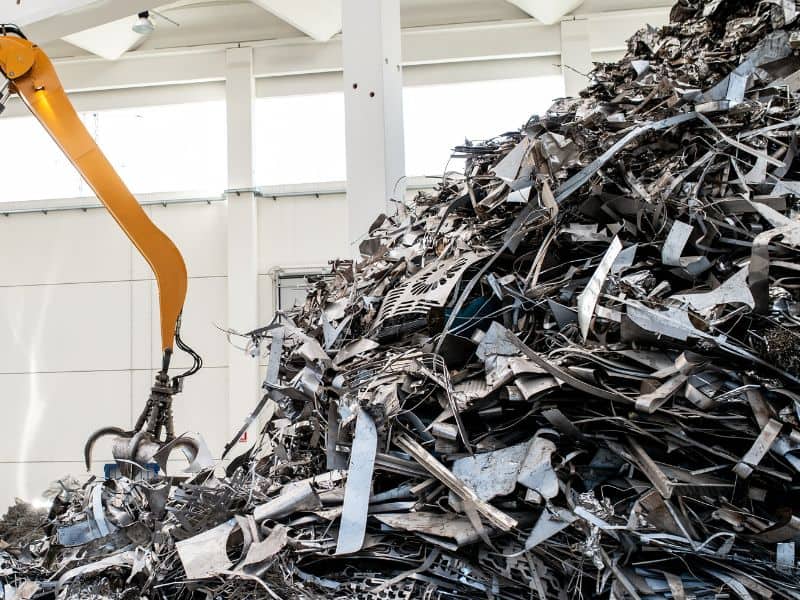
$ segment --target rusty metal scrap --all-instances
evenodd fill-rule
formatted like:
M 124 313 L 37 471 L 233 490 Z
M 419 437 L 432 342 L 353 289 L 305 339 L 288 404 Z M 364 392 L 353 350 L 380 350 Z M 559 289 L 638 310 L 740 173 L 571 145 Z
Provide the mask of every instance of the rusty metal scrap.
M 796 161 L 800 120 L 800 24 L 794 0 L 679 0 L 669 25 L 636 32 L 621 62 L 598 65 L 582 97 L 563 99 L 518 131 L 456 148 L 467 168 L 373 223 L 358 260 L 332 262 L 332 278 L 317 282 L 305 305 L 246 335 L 249 353 L 267 357 L 264 397 L 225 449 L 227 455 L 252 423 L 261 431 L 243 455 L 193 474 L 101 481 L 63 488 L 32 536 L 16 536 L 0 546 L 0 598 L 229 598 L 540 599 L 577 597 L 630 598 L 800 598 L 795 545 L 800 534 L 800 273 L 800 164 Z

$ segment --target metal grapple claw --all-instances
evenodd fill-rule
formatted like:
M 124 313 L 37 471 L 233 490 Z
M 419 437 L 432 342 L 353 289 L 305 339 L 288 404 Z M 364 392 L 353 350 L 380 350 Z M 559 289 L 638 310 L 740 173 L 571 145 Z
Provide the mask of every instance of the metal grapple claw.
M 187 437 L 175 438 L 172 410 L 172 397 L 179 389 L 171 384 L 165 369 L 158 373 L 145 407 L 132 431 L 126 431 L 116 427 L 109 427 L 98 430 L 90 436 L 85 446 L 84 453 L 87 470 L 91 468 L 91 455 L 93 447 L 99 439 L 109 436 L 113 438 L 112 454 L 124 476 L 133 477 L 136 467 L 145 468 L 148 463 L 156 462 L 166 471 L 166 462 L 171 452 L 176 448 L 184 449 L 191 463 L 198 454 L 197 441 Z

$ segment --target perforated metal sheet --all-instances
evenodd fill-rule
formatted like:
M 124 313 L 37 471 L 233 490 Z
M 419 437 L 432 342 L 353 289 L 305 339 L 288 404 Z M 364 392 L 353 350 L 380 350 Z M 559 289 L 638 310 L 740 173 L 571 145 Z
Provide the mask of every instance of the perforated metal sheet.
M 453 290 L 468 268 L 487 255 L 483 253 L 470 252 L 449 260 L 433 262 L 410 278 L 389 292 L 386 296 L 381 307 L 375 327 L 379 327 L 386 320 L 414 314 L 424 314 L 432 308 L 444 306 Z

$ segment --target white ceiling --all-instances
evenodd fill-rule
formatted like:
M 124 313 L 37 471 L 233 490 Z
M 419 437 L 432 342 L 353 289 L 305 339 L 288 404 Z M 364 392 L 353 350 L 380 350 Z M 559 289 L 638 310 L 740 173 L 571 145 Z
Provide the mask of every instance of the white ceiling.
M 3 21 L 7 20 L 16 24 L 22 26 L 41 21 L 51 17 L 67 13 L 74 10 L 78 10 L 88 5 L 92 4 L 97 0 L 53 0 L 49 2 L 39 2 L 27 0 L 20 0 L 12 5 L 11 8 L 6 7 L 5 10 L 9 13 L 3 15 Z
M 20 4 L 4 9 L 0 22 L 15 22 L 21 25 L 32 40 L 41 42 L 49 54 L 55 58 L 96 54 L 108 59 L 115 59 L 131 48 L 151 50 L 224 43 L 255 41 L 308 36 L 323 42 L 340 29 L 339 8 L 340 0 L 182 0 L 159 6 L 165 0 L 21 0 Z M 530 19 L 537 15 L 543 20 L 558 20 L 566 10 L 574 14 L 604 12 L 671 5 L 671 0 L 400 0 L 402 28 L 411 28 L 470 23 Z M 153 14 L 156 29 L 150 36 L 142 37 L 130 32 L 137 12 L 150 8 L 177 22 L 179 27 Z M 15 0 L 1 0 L 6 5 Z

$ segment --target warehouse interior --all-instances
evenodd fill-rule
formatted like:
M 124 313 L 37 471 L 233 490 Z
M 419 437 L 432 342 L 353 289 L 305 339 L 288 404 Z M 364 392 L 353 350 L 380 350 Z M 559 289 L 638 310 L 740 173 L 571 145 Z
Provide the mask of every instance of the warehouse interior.
M 153 6 L 152 0 L 8 0 L 0 8 L 0 176 L 0 538 L 0 600 L 256 598 L 499 598 L 800 598 L 795 551 L 800 532 L 796 495 L 800 479 L 800 162 L 800 4 L 794 0 L 182 0 Z
M 122 177 L 158 226 L 173 238 L 186 260 L 189 276 L 184 335 L 203 355 L 204 367 L 175 408 L 178 429 L 201 431 L 217 453 L 259 397 L 259 375 L 238 349 L 228 344 L 223 329 L 248 331 L 269 321 L 280 297 L 283 309 L 295 302 L 296 275 L 329 270 L 328 261 L 351 256 L 346 195 L 345 102 L 340 12 L 322 9 L 324 1 L 293 9 L 288 22 L 268 2 L 226 1 L 176 2 L 154 9 L 175 22 L 154 15 L 154 31 L 145 37 L 130 30 L 139 11 L 151 8 L 146 2 L 114 1 L 69 9 L 70 2 L 21 3 L 2 18 L 20 25 L 31 40 L 41 40 L 77 110 Z M 8 401 L 3 422 L 0 503 L 6 506 L 16 497 L 33 500 L 60 475 L 83 473 L 83 443 L 91 432 L 109 423 L 133 424 L 160 364 L 157 299 L 152 273 L 77 173 L 21 103 L 11 100 L 0 122 L 0 136 L 15 140 L 13 154 L 4 156 L 5 181 L 0 238 L 6 256 L 15 256 L 0 273 L 4 330 L 0 337 L 0 387 Z M 576 72 L 586 72 L 587 46 L 593 61 L 621 56 L 627 37 L 644 23 L 660 25 L 669 18 L 667 2 L 585 2 L 571 13 L 576 18 L 546 25 L 506 0 L 408 0 L 399 5 L 403 61 L 403 117 L 386 115 L 402 125 L 407 193 L 433 186 L 447 166 L 450 149 L 467 137 L 481 139 L 521 126 L 532 114 L 543 111 L 571 85 L 574 93 L 586 84 Z M 252 78 L 234 83 L 226 77 L 235 69 L 237 48 L 250 48 Z M 560 62 L 562 52 L 575 52 L 582 62 L 562 71 Z M 361 229 L 385 209 L 376 199 Z M 255 189 L 252 199 L 226 190 Z M 177 356 L 174 366 L 187 368 L 190 358 Z M 231 204 L 249 204 L 241 213 L 231 214 Z M 253 121 L 238 120 L 250 109 Z M 574 20 L 584 29 L 573 35 Z

